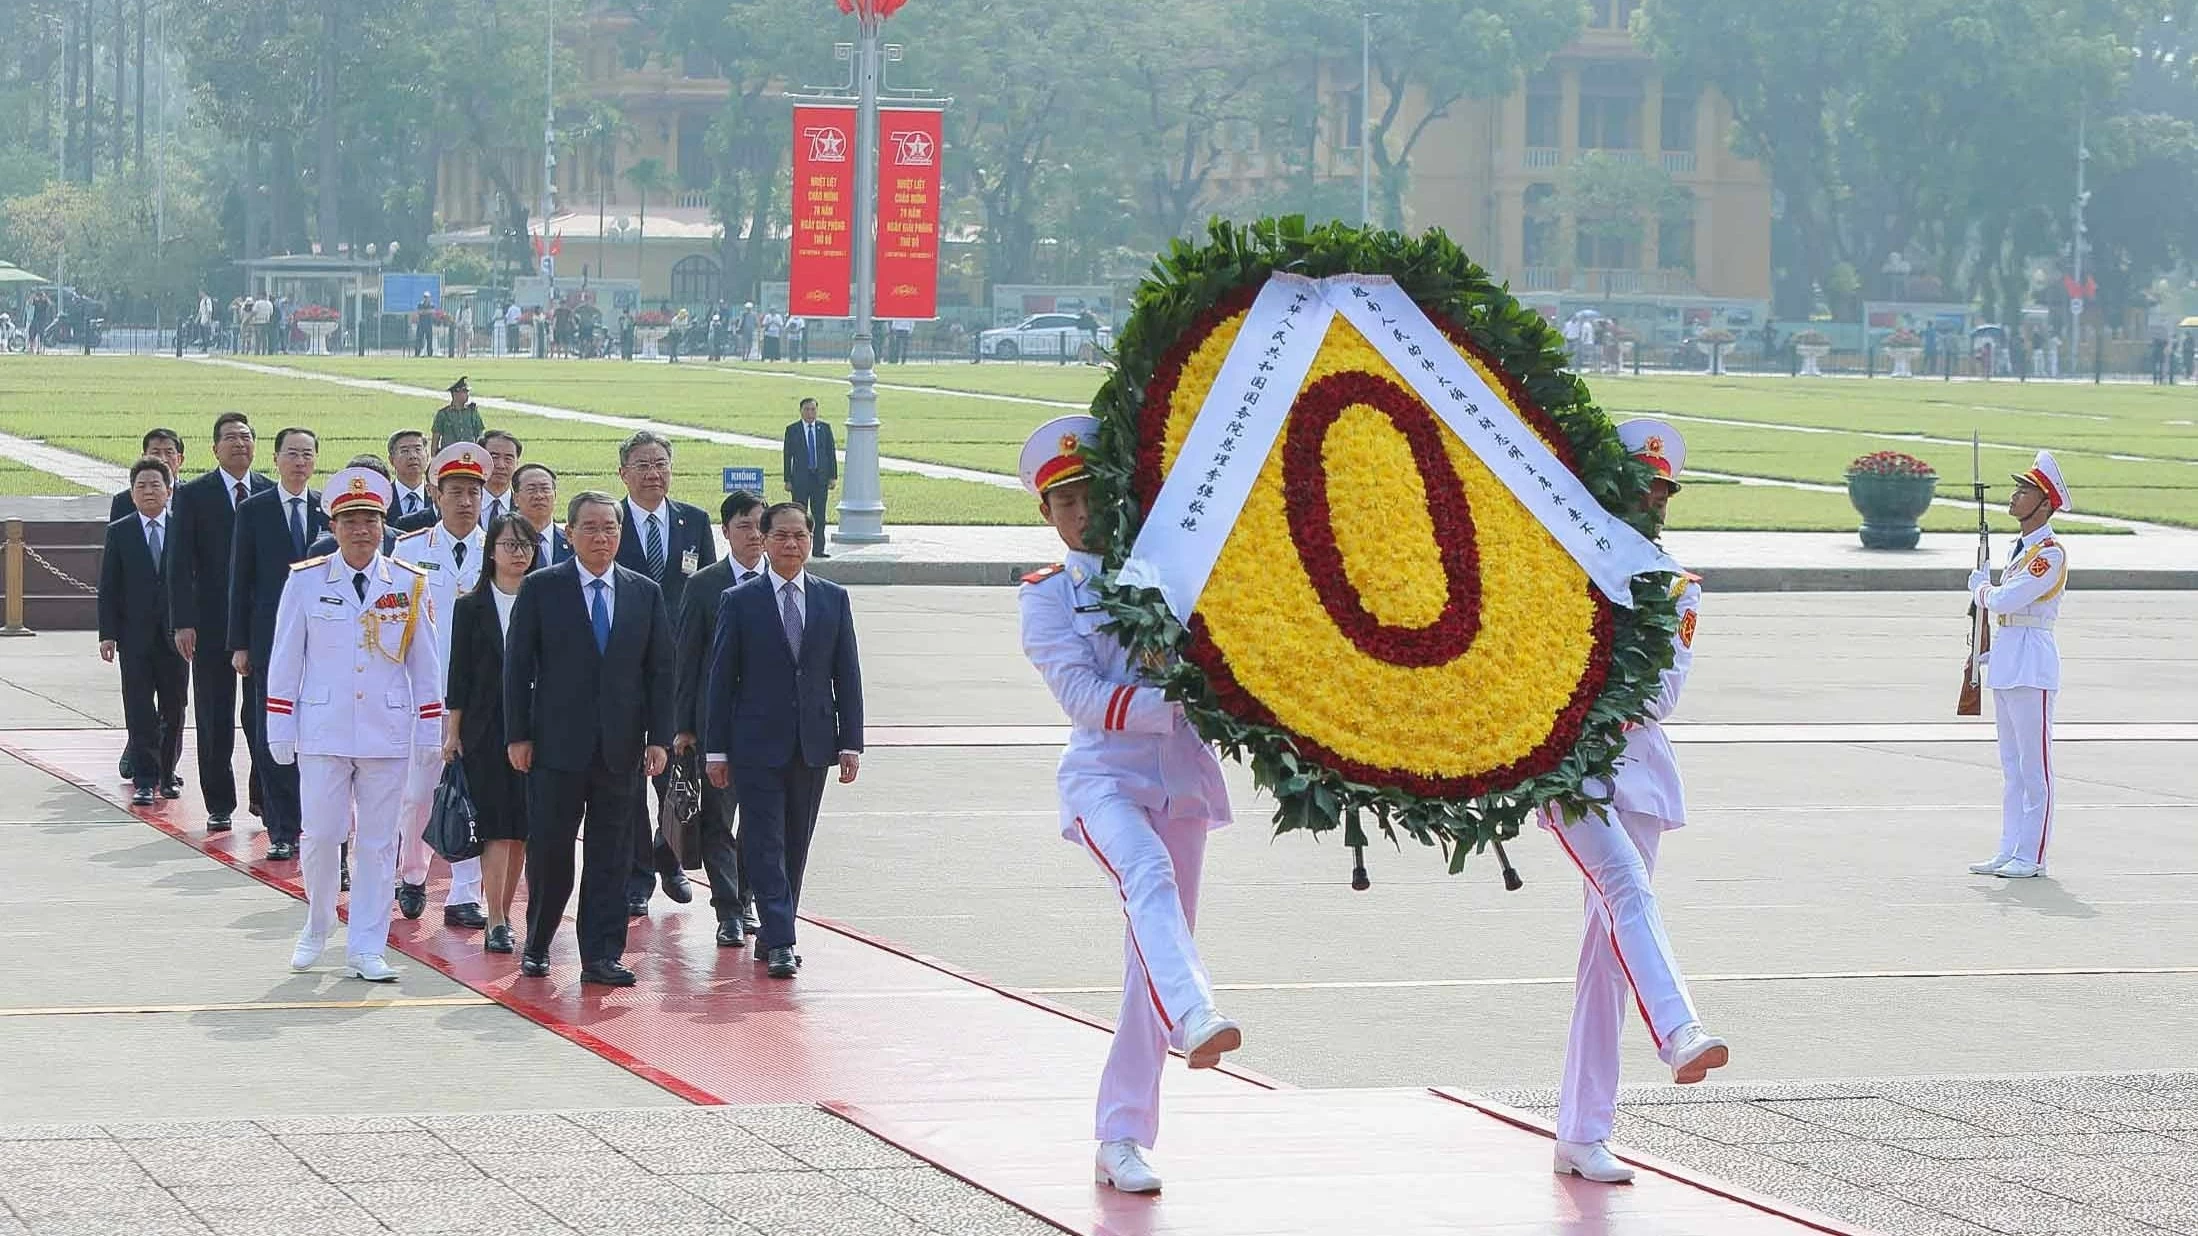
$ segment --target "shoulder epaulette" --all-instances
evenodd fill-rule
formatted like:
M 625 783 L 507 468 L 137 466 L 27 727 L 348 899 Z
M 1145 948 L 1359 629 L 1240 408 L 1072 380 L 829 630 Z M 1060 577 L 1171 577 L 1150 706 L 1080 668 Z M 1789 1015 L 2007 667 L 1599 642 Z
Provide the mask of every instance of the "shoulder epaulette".
M 1038 569 L 1026 574 L 1021 577 L 1021 582 L 1026 585 L 1037 584 L 1058 574 L 1065 569 L 1065 563 L 1055 563 Z
M 425 572 L 422 567 L 407 560 L 392 557 L 384 559 L 394 566 L 413 573 L 424 576 Z
M 320 555 L 292 564 L 291 569 L 293 571 L 324 565 L 334 555 Z
M 1671 599 L 1676 599 L 1683 595 L 1688 586 L 1701 583 L 1701 575 L 1682 570 L 1674 578 L 1668 594 Z
M 395 539 L 400 542 L 424 535 L 432 531 L 434 526 L 430 526 L 399 533 Z

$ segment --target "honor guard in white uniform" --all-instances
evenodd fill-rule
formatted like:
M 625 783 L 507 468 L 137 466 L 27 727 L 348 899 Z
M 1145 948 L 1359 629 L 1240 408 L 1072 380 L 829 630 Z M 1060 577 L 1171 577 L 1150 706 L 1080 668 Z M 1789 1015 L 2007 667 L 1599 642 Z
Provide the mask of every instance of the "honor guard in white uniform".
M 1970 872 L 2008 878 L 2031 878 L 2044 873 L 2052 823 L 2054 794 L 2050 749 L 2054 706 L 2060 684 L 2060 665 L 2054 629 L 2068 577 L 2067 554 L 2049 524 L 2053 514 L 2069 508 L 2069 494 L 2055 459 L 2041 450 L 2031 470 L 2013 476 L 2017 484 L 2007 509 L 2023 530 L 1996 587 L 1987 568 L 1974 571 L 1968 581 L 1973 601 L 1991 616 L 1991 647 L 1983 656 L 1983 681 L 1994 697 L 1998 749 L 2004 776 L 2002 836 L 1994 858 L 1970 866 Z
M 321 497 L 338 542 L 337 553 L 293 565 L 281 595 L 267 678 L 267 742 L 274 760 L 299 766 L 303 826 L 300 862 L 309 908 L 290 966 L 300 972 L 315 965 L 335 927 L 339 892 L 339 848 L 356 817 L 357 874 L 362 890 L 389 889 L 397 862 L 400 800 L 415 748 L 439 749 L 443 708 L 437 651 L 424 613 L 427 582 L 422 571 L 379 553 L 391 482 L 369 469 L 352 466 L 334 475 Z M 398 977 L 384 960 L 391 906 L 387 895 L 357 898 L 350 910 L 346 972 L 375 983 Z
M 437 662 L 447 680 L 452 609 L 458 597 L 476 586 L 485 558 L 484 532 L 479 523 L 480 498 L 490 462 L 487 450 L 472 442 L 456 442 L 444 448 L 430 464 L 431 483 L 435 486 L 440 523 L 398 538 L 392 556 L 419 568 L 427 580 L 423 620 L 437 650 Z M 426 906 L 426 883 L 434 853 L 424 839 L 428 815 L 445 765 L 439 749 L 415 751 L 402 806 L 403 823 L 396 895 L 398 909 L 409 919 L 419 918 Z M 480 904 L 482 892 L 480 860 L 473 858 L 453 862 L 444 908 L 445 925 L 478 929 L 488 925 Z
M 1586 922 L 1577 966 L 1575 1002 L 1562 1079 L 1554 1165 L 1556 1172 L 1611 1183 L 1630 1181 L 1634 1172 L 1609 1151 L 1620 1073 L 1620 1046 L 1628 1011 L 1628 989 L 1662 1058 L 1680 1085 L 1698 1082 L 1729 1059 L 1727 1044 L 1703 1031 L 1671 948 L 1650 883 L 1662 833 L 1685 823 L 1684 791 L 1672 747 L 1659 723 L 1676 709 L 1691 663 L 1701 592 L 1698 578 L 1683 573 L 1670 585 L 1679 615 L 1672 666 L 1664 671 L 1644 718 L 1630 726 L 1613 783 L 1588 788 L 1611 793 L 1610 811 L 1566 824 L 1547 812 L 1542 821 L 1586 877 Z M 1656 473 L 1646 505 L 1660 526 L 1685 458 L 1685 442 L 1677 430 L 1657 420 L 1633 420 L 1617 426 L 1622 444 Z
M 1098 603 L 1099 556 L 1085 548 L 1092 523 L 1082 446 L 1095 436 L 1099 422 L 1088 416 L 1068 416 L 1039 427 L 1022 451 L 1020 475 L 1068 549 L 1065 562 L 1025 576 L 1019 599 L 1022 647 L 1073 724 L 1057 773 L 1063 837 L 1085 849 L 1118 896 L 1127 919 L 1123 1001 L 1097 1099 L 1095 1179 L 1124 1192 L 1156 1192 L 1161 1180 L 1141 1155 L 1157 1138 L 1162 1070 L 1171 1046 L 1184 1050 L 1191 1068 L 1211 1067 L 1242 1043 L 1240 1028 L 1214 1010 L 1211 984 L 1192 938 L 1206 834 L 1231 820 L 1231 809 L 1218 762 L 1174 703 L 1144 680 L 1115 636 L 1099 629 L 1109 620 Z

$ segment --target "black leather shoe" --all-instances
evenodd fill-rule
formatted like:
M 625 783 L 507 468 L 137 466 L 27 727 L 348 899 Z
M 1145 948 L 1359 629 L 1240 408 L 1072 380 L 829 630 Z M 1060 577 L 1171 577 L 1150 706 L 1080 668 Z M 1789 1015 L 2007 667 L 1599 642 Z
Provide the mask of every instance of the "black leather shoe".
M 485 928 L 487 924 L 486 916 L 476 903 L 459 903 L 445 906 L 443 916 L 445 925 L 464 928 L 475 929 Z
M 581 981 L 586 984 L 620 987 L 633 986 L 636 981 L 636 975 L 632 970 L 615 961 L 597 961 L 584 964 L 581 974 Z
M 351 874 L 347 859 L 340 863 L 340 889 L 344 892 L 349 892 L 351 888 Z
M 759 963 L 766 961 L 768 951 L 759 933 L 751 931 L 751 938 L 753 942 L 753 960 Z
M 745 946 L 746 938 L 741 921 L 737 918 L 719 922 L 716 933 L 717 947 L 737 949 Z
M 209 833 L 228 833 L 233 827 L 231 815 L 227 813 L 218 813 L 209 816 L 206 827 Z
M 180 778 L 170 778 L 162 786 L 160 792 L 163 798 L 172 800 L 179 799 L 181 795 L 183 782 Z
M 751 901 L 744 908 L 742 915 L 743 922 L 746 930 L 752 936 L 760 930 L 760 920 Z
M 151 806 L 155 801 L 155 791 L 150 787 L 140 787 L 133 790 L 132 801 L 132 806 Z
M 270 861 L 294 861 L 297 857 L 297 844 L 290 842 L 274 842 L 269 845 L 266 857 Z
M 645 898 L 628 899 L 627 912 L 630 918 L 643 918 L 648 916 L 648 904 Z
M 511 930 L 508 924 L 489 927 L 484 937 L 483 947 L 485 952 L 504 954 L 511 954 L 515 949 Z
M 794 977 L 800 964 L 791 947 L 780 947 L 769 950 L 767 966 L 767 973 L 770 977 L 782 979 Z
M 404 918 L 415 921 L 422 916 L 426 907 L 426 887 L 422 884 L 400 882 L 395 893 L 397 906 Z
M 550 964 L 548 957 L 529 953 L 522 955 L 519 971 L 522 976 L 540 978 L 549 976 Z
M 677 859 L 660 853 L 658 860 L 658 871 L 663 892 L 673 901 L 680 904 L 691 903 L 693 896 L 690 879 L 680 867 Z

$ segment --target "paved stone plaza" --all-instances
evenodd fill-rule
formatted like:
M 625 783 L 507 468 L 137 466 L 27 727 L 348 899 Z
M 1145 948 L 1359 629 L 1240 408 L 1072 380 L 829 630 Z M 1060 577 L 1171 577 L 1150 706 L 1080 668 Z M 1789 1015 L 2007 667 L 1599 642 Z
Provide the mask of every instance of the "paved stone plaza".
M 1901 1234 L 2198 1232 L 2198 747 L 2197 594 L 2076 592 L 2064 612 L 2059 795 L 2050 878 L 2012 883 L 1964 873 L 1996 840 L 2000 777 L 1988 727 L 1950 717 L 1964 634 L 1958 597 L 1881 593 L 1709 594 L 1678 741 L 1693 823 L 1665 843 L 1657 884 L 1704 1017 L 1735 1051 L 1719 1085 L 1666 1088 L 1643 1034 L 1630 1045 L 1620 1143 L 1865 1227 Z M 0 1006 L 0 1234 L 101 1232 L 1022 1232 L 1047 1227 L 819 1110 L 786 1106 L 703 1110 L 416 963 L 393 992 L 282 967 L 303 908 L 35 767 L 0 760 L 0 927 L 12 978 Z M 1058 713 L 1019 653 L 1010 589 L 858 588 L 874 746 L 858 785 L 829 789 L 804 909 L 1094 1016 L 1112 1018 L 1120 968 L 1120 913 L 1081 855 L 1057 839 L 1050 780 Z M 1525 837 L 1512 849 L 1528 887 L 1506 895 L 1485 860 L 1453 879 L 1430 852 L 1370 850 L 1373 889 L 1350 892 L 1347 857 L 1332 841 L 1269 837 L 1266 808 L 1235 769 L 1239 823 L 1212 845 L 1199 931 L 1226 1010 L 1246 1025 L 1243 1065 L 1299 1087 L 1459 1086 L 1535 1112 L 1553 1102 L 1578 937 L 1579 888 L 1545 840 Z M 17 730 L 116 727 L 120 701 L 86 634 L 0 643 L 0 725 Z

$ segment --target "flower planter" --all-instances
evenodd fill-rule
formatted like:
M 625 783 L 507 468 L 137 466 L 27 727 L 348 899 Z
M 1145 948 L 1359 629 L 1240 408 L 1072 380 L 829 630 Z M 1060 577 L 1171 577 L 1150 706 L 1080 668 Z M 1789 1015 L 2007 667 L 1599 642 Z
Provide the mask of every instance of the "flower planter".
M 1720 376 L 1726 373 L 1722 360 L 1723 344 L 1712 344 L 1708 373 L 1712 376 Z
M 1801 362 L 1798 376 L 1813 377 L 1824 376 L 1819 366 L 1821 361 L 1831 350 L 1828 345 L 1816 344 L 1796 344 L 1796 352 Z
M 1864 521 L 1859 530 L 1860 541 L 1867 549 L 1894 550 L 1913 550 L 1921 540 L 1920 517 L 1928 510 L 1935 495 L 1937 477 L 1929 476 L 1848 472 L 1846 479 L 1850 501 Z
M 1910 347 L 1886 348 L 1886 354 L 1892 363 L 1891 377 L 1914 377 L 1913 365 L 1921 358 L 1921 349 Z
M 658 345 L 668 332 L 668 327 L 637 327 L 636 335 L 641 344 L 641 359 L 659 359 Z
M 305 336 L 309 344 L 308 355 L 325 356 L 330 355 L 327 344 L 329 339 L 339 326 L 338 322 L 309 320 L 296 323 Z

